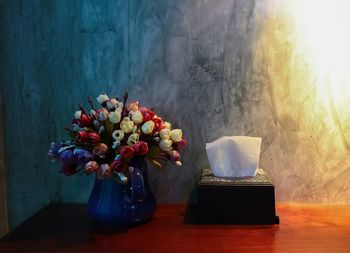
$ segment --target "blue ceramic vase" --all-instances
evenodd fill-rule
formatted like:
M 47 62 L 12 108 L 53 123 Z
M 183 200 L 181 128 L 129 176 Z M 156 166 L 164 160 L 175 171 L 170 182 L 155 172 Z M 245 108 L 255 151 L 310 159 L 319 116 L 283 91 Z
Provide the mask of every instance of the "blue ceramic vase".
M 130 161 L 129 166 L 131 168 L 129 182 L 125 185 L 119 184 L 111 178 L 101 180 L 96 177 L 94 186 L 88 202 L 88 210 L 90 215 L 96 223 L 103 226 L 119 228 L 120 227 L 128 227 L 144 223 L 151 219 L 156 208 L 156 202 L 154 196 L 151 191 L 148 183 L 147 174 L 147 161 L 141 157 L 135 157 Z

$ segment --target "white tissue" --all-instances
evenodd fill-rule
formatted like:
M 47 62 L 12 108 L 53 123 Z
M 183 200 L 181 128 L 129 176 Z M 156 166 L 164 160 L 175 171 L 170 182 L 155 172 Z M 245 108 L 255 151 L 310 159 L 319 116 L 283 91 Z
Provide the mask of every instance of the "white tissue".
M 212 172 L 215 176 L 222 177 L 244 177 L 255 176 L 257 172 L 259 165 L 259 161 L 261 145 L 262 139 L 258 137 L 238 136 L 224 136 L 210 143 L 206 143 L 206 150 L 209 162 Z

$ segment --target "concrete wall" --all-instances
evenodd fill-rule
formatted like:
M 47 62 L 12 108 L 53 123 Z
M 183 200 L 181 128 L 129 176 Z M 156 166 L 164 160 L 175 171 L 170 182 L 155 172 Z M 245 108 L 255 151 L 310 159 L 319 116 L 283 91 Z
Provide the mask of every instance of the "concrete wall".
M 51 202 L 86 202 L 94 179 L 90 177 L 76 177 L 66 178 L 58 173 L 58 164 L 51 164 L 45 155 L 51 140 L 65 139 L 66 135 L 62 127 L 68 125 L 78 102 L 84 104 L 88 95 L 95 97 L 102 92 L 112 95 L 122 95 L 127 89 L 132 97 L 155 109 L 162 116 L 183 129 L 189 143 L 184 155 L 183 168 L 168 167 L 164 174 L 155 170 L 150 171 L 151 184 L 159 202 L 185 202 L 201 167 L 206 165 L 205 143 L 224 135 L 247 135 L 263 137 L 261 166 L 267 170 L 276 186 L 277 200 L 282 201 L 313 202 L 350 202 L 350 187 L 346 180 L 350 175 L 348 151 L 337 145 L 333 145 L 340 133 L 327 131 L 312 104 L 315 93 L 310 90 L 292 95 L 295 88 L 303 85 L 290 75 L 293 44 L 285 42 L 288 35 L 281 32 L 278 4 L 273 0 L 222 0 L 204 1 L 184 0 L 170 1 L 160 0 L 48 1 L 13 0 L 1 2 L 1 47 L 3 51 L 1 65 L 1 84 L 4 97 L 4 117 L 7 177 L 10 223 L 13 228 L 39 208 Z M 305 115 L 304 104 L 310 108 L 310 115 Z

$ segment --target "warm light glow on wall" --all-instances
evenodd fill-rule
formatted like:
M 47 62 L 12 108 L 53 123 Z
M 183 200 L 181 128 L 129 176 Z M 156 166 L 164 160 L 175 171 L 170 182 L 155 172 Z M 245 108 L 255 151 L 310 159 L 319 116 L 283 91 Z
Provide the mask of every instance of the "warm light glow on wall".
M 270 12 L 264 26 L 262 35 L 256 47 L 256 56 L 262 51 L 266 62 L 272 87 L 271 91 L 275 116 L 284 122 L 287 117 L 290 123 L 286 125 L 288 131 L 297 131 L 318 140 L 314 143 L 328 158 L 340 151 L 347 155 L 350 150 L 350 26 L 350 1 L 334 0 L 288 0 L 280 1 L 276 0 L 271 3 Z
M 297 38 L 307 59 L 319 76 L 318 88 L 322 91 L 324 102 L 328 103 L 330 98 L 339 107 L 349 104 L 350 94 L 350 69 L 349 65 L 350 55 L 350 16 L 349 12 L 350 6 L 350 2 L 345 0 L 290 0 L 293 13 Z

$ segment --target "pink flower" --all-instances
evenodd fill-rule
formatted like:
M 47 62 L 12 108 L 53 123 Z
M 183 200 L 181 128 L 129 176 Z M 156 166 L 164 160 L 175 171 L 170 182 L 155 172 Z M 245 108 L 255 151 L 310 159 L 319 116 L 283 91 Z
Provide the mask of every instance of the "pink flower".
M 179 152 L 175 150 L 172 150 L 168 152 L 169 158 L 171 161 L 175 162 L 180 160 L 180 156 Z
M 99 167 L 98 163 L 95 161 L 91 161 L 87 163 L 84 167 L 84 169 L 85 173 L 89 174 L 94 173 L 98 171 Z
M 147 154 L 148 150 L 149 150 L 148 145 L 146 142 L 142 141 L 140 141 L 136 142 L 133 146 L 134 151 L 135 150 L 136 155 L 141 155 L 139 156 Z
M 99 134 L 98 134 L 94 132 L 88 132 L 88 138 L 89 142 L 90 142 L 94 145 L 98 144 L 100 142 L 100 138 Z
M 113 171 L 120 172 L 124 171 L 127 167 L 128 166 L 126 162 L 119 160 L 115 160 L 117 161 L 113 161 L 111 164 L 111 170 Z
M 135 153 L 133 148 L 129 146 L 123 146 L 120 151 L 120 155 L 124 160 L 129 159 L 130 159 L 134 156 L 134 152 Z
M 175 150 L 179 151 L 184 148 L 187 144 L 187 140 L 183 138 L 181 141 L 174 143 L 173 142 L 173 147 Z
M 137 111 L 138 109 L 139 102 L 135 101 L 131 101 L 133 102 L 128 103 L 127 108 L 128 111 Z
M 152 120 L 155 115 L 155 113 L 151 110 L 149 110 L 149 109 L 145 107 L 141 107 L 139 110 L 142 114 L 143 118 L 143 122 L 148 122 L 146 121 Z
M 108 150 L 108 149 L 107 145 L 103 143 L 99 143 L 98 145 L 94 146 L 93 151 L 93 153 L 97 156 L 101 158 L 104 158 L 105 157 Z

